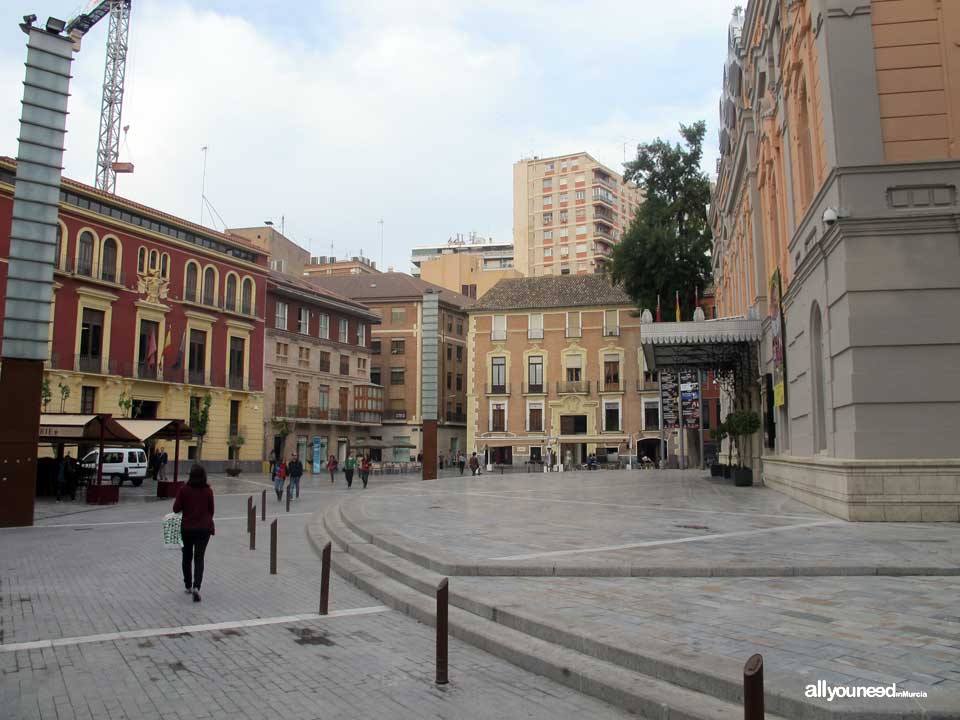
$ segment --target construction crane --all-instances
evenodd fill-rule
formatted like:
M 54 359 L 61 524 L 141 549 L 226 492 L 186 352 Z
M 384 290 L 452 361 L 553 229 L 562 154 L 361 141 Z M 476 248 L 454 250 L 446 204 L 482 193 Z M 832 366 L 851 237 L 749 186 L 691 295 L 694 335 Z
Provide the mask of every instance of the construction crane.
M 119 161 L 121 118 L 129 28 L 131 0 L 101 0 L 92 9 L 77 16 L 67 24 L 66 31 L 77 43 L 95 24 L 108 15 L 109 19 L 97 155 L 95 187 L 111 194 L 115 193 L 117 173 L 133 173 L 133 163 Z

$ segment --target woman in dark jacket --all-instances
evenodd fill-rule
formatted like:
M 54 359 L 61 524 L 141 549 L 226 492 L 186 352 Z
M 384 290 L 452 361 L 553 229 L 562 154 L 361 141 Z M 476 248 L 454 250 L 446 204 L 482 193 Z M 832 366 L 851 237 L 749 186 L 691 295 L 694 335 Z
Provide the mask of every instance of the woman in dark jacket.
M 210 538 L 215 532 L 214 521 L 214 493 L 207 483 L 207 476 L 203 467 L 195 464 L 190 470 L 188 483 L 179 489 L 173 507 L 173 513 L 182 512 L 181 530 L 183 543 L 182 554 L 182 567 L 185 587 L 185 591 L 192 594 L 194 602 L 201 602 L 200 591 L 204 569 L 204 554 Z M 191 561 L 193 566 L 191 574 Z

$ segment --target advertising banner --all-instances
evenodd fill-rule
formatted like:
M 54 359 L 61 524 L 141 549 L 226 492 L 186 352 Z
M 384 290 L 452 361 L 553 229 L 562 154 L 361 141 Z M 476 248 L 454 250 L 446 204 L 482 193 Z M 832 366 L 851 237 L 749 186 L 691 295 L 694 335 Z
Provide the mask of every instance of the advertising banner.
M 678 406 L 678 381 L 677 374 L 670 371 L 660 371 L 661 405 L 662 420 L 664 429 L 675 429 L 679 427 Z
M 772 276 L 770 286 L 770 306 L 772 354 L 772 363 L 774 406 L 779 407 L 784 406 L 786 401 L 785 384 L 785 345 L 784 341 L 785 325 L 782 312 L 782 292 L 781 275 L 778 267 Z
M 683 427 L 689 429 L 700 429 L 700 398 L 699 375 L 698 370 L 685 369 L 680 372 L 680 392 Z

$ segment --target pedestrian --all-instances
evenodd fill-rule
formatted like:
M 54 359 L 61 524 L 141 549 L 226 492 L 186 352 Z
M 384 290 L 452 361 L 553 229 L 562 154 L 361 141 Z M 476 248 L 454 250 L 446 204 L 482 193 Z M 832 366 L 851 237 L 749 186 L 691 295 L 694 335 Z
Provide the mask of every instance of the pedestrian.
M 182 556 L 182 567 L 185 591 L 191 594 L 194 602 L 201 602 L 200 590 L 203 578 L 205 551 L 211 536 L 215 534 L 214 515 L 214 494 L 207 482 L 206 470 L 199 465 L 194 465 L 190 470 L 188 482 L 178 490 L 173 507 L 173 512 L 182 513 L 181 536 L 183 541 Z
M 57 465 L 57 470 L 55 486 L 56 496 L 56 502 L 61 502 L 61 495 L 66 493 L 67 477 L 67 456 L 63 457 L 61 457 Z
M 276 465 L 274 476 L 274 487 L 277 497 L 279 502 L 282 498 L 283 489 L 287 474 L 287 464 L 281 459 Z
M 457 458 L 457 463 L 459 470 L 459 475 L 463 476 L 466 462 L 465 456 L 462 450 L 458 451 Z
M 166 472 L 165 468 L 167 464 L 168 460 L 168 456 L 164 447 L 162 445 L 160 449 L 159 462 L 159 480 L 166 482 Z
M 476 453 L 477 452 L 473 452 L 470 458 L 469 462 L 469 466 L 471 470 L 471 475 L 474 476 L 478 474 L 479 470 L 479 460 Z
M 330 475 L 331 483 L 335 483 L 335 475 L 338 468 L 338 462 L 335 456 L 332 453 L 329 457 L 327 464 L 327 469 Z
M 298 455 L 295 453 L 292 458 L 291 462 L 287 466 L 287 470 L 290 480 L 288 487 L 288 494 L 293 497 L 294 487 L 296 491 L 295 497 L 299 500 L 300 496 L 300 483 L 303 472 L 303 466 L 299 459 Z
M 371 466 L 371 461 L 369 455 L 364 455 L 361 460 L 360 467 L 360 476 L 364 488 L 366 488 L 368 483 Z
M 356 465 L 356 460 L 352 452 L 351 452 L 346 459 L 344 467 L 346 480 L 348 488 L 352 486 L 353 476 Z
M 149 471 L 154 482 L 158 481 L 159 467 L 159 451 L 157 447 L 152 447 L 149 454 L 148 463 Z
M 275 470 L 276 464 L 276 460 L 277 456 L 275 450 L 271 450 L 268 460 L 269 462 L 269 469 L 272 478 Z

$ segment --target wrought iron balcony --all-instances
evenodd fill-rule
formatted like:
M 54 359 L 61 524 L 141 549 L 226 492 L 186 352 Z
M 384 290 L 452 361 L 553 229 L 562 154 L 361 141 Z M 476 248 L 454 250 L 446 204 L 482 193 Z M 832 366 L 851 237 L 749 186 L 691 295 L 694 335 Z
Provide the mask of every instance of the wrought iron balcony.
M 589 394 L 590 390 L 590 380 L 580 380 L 578 381 L 557 381 L 557 394 Z
M 486 394 L 491 395 L 509 395 L 509 384 L 488 384 L 486 388 Z
M 542 382 L 538 383 L 524 383 L 523 390 L 524 394 L 544 394 L 546 391 L 546 385 Z

